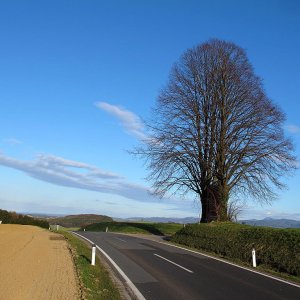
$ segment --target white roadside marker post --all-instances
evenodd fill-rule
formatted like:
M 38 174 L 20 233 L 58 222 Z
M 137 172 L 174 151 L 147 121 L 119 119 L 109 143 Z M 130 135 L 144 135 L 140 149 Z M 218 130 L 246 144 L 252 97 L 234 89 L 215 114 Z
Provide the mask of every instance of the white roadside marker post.
M 58 232 L 59 228 L 59 225 L 56 225 L 56 229 Z
M 91 265 L 95 266 L 93 265 L 95 265 L 95 260 L 96 250 L 96 246 L 94 243 L 92 246 L 92 254 Z
M 85 229 L 84 227 L 84 231 L 85 233 Z
M 108 227 L 106 227 L 106 232 L 108 232 Z
M 254 248 L 253 247 L 252 254 L 252 259 L 253 267 L 254 267 L 258 266 L 256 264 L 256 253 Z
M 2 221 L 0 221 L 0 224 L 2 224 Z

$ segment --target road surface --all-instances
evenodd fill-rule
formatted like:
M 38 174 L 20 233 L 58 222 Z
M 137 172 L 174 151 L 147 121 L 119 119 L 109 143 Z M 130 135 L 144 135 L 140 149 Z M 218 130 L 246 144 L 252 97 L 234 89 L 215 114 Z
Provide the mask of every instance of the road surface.
M 113 233 L 91 232 L 78 232 L 83 236 L 92 241 L 108 254 L 112 259 L 128 277 L 146 299 L 198 299 L 211 299 L 215 300 L 220 299 L 227 299 L 234 300 L 249 299 L 253 300 L 300 299 L 300 288 L 235 266 L 198 254 L 157 242 L 140 238 Z

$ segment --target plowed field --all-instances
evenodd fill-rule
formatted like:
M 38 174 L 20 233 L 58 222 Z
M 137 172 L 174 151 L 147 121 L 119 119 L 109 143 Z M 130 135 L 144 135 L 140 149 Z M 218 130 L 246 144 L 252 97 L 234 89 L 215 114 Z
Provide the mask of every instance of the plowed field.
M 57 300 L 74 300 L 79 299 L 79 292 L 76 273 L 74 267 L 72 258 L 66 242 L 61 236 L 43 229 L 32 226 L 1 224 L 0 227 L 0 300 L 46 300 L 50 299 Z

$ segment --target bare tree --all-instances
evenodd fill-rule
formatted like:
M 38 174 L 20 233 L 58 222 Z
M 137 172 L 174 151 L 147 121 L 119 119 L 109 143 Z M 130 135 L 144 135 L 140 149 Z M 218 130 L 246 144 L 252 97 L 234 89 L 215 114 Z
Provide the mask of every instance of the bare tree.
M 250 195 L 260 201 L 271 202 L 275 195 L 273 187 L 284 188 L 280 178 L 294 167 L 295 159 L 292 154 L 292 143 L 284 135 L 282 125 L 285 119 L 283 112 L 265 95 L 260 78 L 255 75 L 243 49 L 232 43 L 218 40 L 212 40 L 186 51 L 172 69 L 168 83 L 159 95 L 152 119 L 147 125 L 151 136 L 145 143 L 136 149 L 134 153 L 144 158 L 150 171 L 149 177 L 157 194 L 162 195 L 169 192 L 185 194 L 192 192 L 197 194 L 201 202 L 202 212 L 201 222 L 208 222 L 214 220 L 228 220 L 228 201 L 231 194 L 236 193 Z
M 231 199 L 228 201 L 227 210 L 227 217 L 228 221 L 237 222 L 238 220 L 238 218 L 241 214 L 245 205 L 245 201 L 244 201 L 237 199 Z

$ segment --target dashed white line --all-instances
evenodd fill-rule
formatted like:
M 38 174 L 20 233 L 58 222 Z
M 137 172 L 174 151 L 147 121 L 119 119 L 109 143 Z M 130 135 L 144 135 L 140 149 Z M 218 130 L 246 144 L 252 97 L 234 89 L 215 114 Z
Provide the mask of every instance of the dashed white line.
M 127 241 L 121 238 L 116 237 L 114 238 L 123 242 L 127 243 Z
M 172 264 L 175 265 L 180 268 L 190 273 L 194 273 L 194 272 L 174 262 L 168 259 L 157 254 L 153 254 L 156 256 L 166 261 L 167 261 Z
M 156 241 L 152 241 L 158 243 L 176 248 L 178 248 L 198 255 L 201 256 L 207 257 L 211 259 L 216 260 L 229 265 L 248 271 L 262 276 L 267 277 L 274 280 L 293 286 L 300 288 L 300 285 L 281 279 L 277 277 L 256 271 L 249 268 L 238 265 L 230 262 L 223 259 L 219 258 L 209 255 L 196 251 L 179 246 L 164 242 Z

